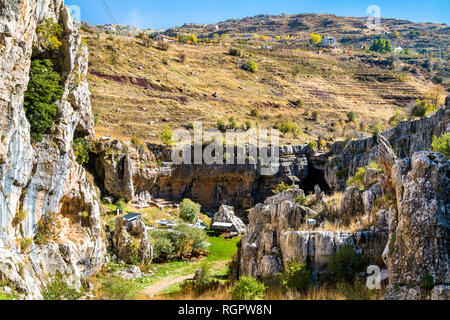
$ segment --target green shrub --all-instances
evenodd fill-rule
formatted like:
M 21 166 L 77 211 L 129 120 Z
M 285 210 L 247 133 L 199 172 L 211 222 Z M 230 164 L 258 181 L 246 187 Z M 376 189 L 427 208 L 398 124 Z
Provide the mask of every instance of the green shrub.
M 358 186 L 363 186 L 364 182 L 365 172 L 366 174 L 366 169 L 364 168 L 358 168 L 356 174 L 347 181 L 347 187 Z
M 299 136 L 301 133 L 301 128 L 295 123 L 288 121 L 280 121 L 276 123 L 275 128 L 281 132 L 283 134 L 291 133 L 295 136 Z
M 218 130 L 222 131 L 222 132 L 226 131 L 226 125 L 224 121 L 220 119 L 217 122 L 217 126 Z
M 229 118 L 229 128 L 232 129 L 236 129 L 238 128 L 238 124 L 237 120 L 235 116 L 233 116 Z
M 32 245 L 33 241 L 31 238 L 23 238 L 21 241 L 20 246 L 22 255 L 23 254 L 25 254 L 30 246 Z
M 167 146 L 171 146 L 173 143 L 173 134 L 171 129 L 169 125 L 166 125 L 161 135 L 161 140 L 163 144 Z
M 73 150 L 78 164 L 82 165 L 87 162 L 88 162 L 89 158 L 89 147 L 85 139 L 81 138 L 75 138 L 72 144 L 72 148 Z
M 194 202 L 189 199 L 184 199 L 180 204 L 180 218 L 184 221 L 191 224 L 196 222 L 200 213 L 200 208 L 202 207 L 198 204 Z
M 303 195 L 300 196 L 294 201 L 298 204 L 302 206 L 305 206 L 307 203 L 307 197 Z
M 433 137 L 432 146 L 432 150 L 436 152 L 440 152 L 444 154 L 447 158 L 450 158 L 450 133 L 446 133 L 438 137 Z
M 59 24 L 54 22 L 52 18 L 49 18 L 44 20 L 41 24 L 39 24 L 36 30 L 40 42 L 46 49 L 53 50 L 58 50 L 62 44 L 62 43 L 59 39 L 63 30 Z
M 52 212 L 46 212 L 41 218 L 38 222 L 37 224 L 36 233 L 34 238 L 34 242 L 41 245 L 48 244 L 49 241 L 56 237 L 56 231 L 54 219 L 54 213 Z
M 126 204 L 124 199 L 122 198 L 120 199 L 116 202 L 116 204 L 119 210 L 119 212 L 124 213 L 126 210 Z
M 289 190 L 293 188 L 293 185 L 288 185 L 284 182 L 283 182 L 277 186 L 275 190 L 273 190 L 271 191 L 275 194 L 279 194 L 287 190 Z
M 430 275 L 429 274 L 425 274 L 422 278 L 421 280 L 421 284 L 420 285 L 422 289 L 429 291 L 433 289 L 435 284 L 434 278 Z
M 138 293 L 140 288 L 138 283 L 129 280 L 119 279 L 110 279 L 102 284 L 102 291 L 104 296 L 110 299 L 121 300 L 133 300 Z
M 294 261 L 289 261 L 285 269 L 284 273 L 280 275 L 280 280 L 284 290 L 289 289 L 304 293 L 310 288 L 313 283 L 313 278 L 312 271 L 306 267 L 306 263 L 302 262 Z
M 138 138 L 134 136 L 131 138 L 131 142 L 133 146 L 137 149 L 139 149 L 144 146 L 144 143 Z
M 27 91 L 24 96 L 24 107 L 26 115 L 31 127 L 30 132 L 31 137 L 34 141 L 41 142 L 45 133 L 52 127 L 58 108 L 55 102 L 61 99 L 63 91 L 61 83 L 61 77 L 58 73 L 54 71 L 52 61 L 48 60 L 35 60 L 31 62 L 30 78 Z
M 255 109 L 252 109 L 251 112 L 251 116 L 255 117 L 259 117 L 260 113 L 259 110 Z
M 172 261 L 178 258 L 183 253 L 204 250 L 207 239 L 207 235 L 205 231 L 197 228 L 186 225 L 178 225 L 170 231 L 165 231 L 157 230 L 149 233 L 154 252 L 154 259 L 160 262 Z
M 240 49 L 236 48 L 231 48 L 229 52 L 230 54 L 230 55 L 239 57 L 242 56 L 242 53 Z
M 246 120 L 246 121 L 244 125 L 244 130 L 250 130 L 253 126 L 253 122 L 250 120 Z
M 81 298 L 82 294 L 75 289 L 69 286 L 65 280 L 63 274 L 58 271 L 54 277 L 50 281 L 47 286 L 42 292 L 44 300 L 77 300 Z
M 316 142 L 311 142 L 308 144 L 308 148 L 313 151 L 317 149 L 317 145 Z
M 243 69 L 253 73 L 256 73 L 258 70 L 258 64 L 256 62 L 252 61 L 247 61 L 242 67 Z
M 235 300 L 261 300 L 263 297 L 266 290 L 265 285 L 254 278 L 248 277 L 241 277 L 235 286 L 231 291 L 232 299 Z
M 352 111 L 348 113 L 347 116 L 349 122 L 353 122 L 356 123 L 357 117 L 357 116 L 356 112 Z
M 372 136 L 375 140 L 379 140 L 378 139 L 379 134 L 381 134 L 383 130 L 383 124 L 381 120 L 380 119 L 376 119 L 370 126 L 370 131 L 372 135 Z
M 361 259 L 354 249 L 347 245 L 344 245 L 337 250 L 336 254 L 332 256 L 328 263 L 326 270 L 326 274 L 330 281 L 335 282 L 344 281 L 349 282 L 353 282 L 362 265 Z
M 153 251 L 153 256 L 155 260 L 164 261 L 169 261 L 173 259 L 177 256 L 176 253 L 177 253 L 173 243 L 170 238 L 166 237 L 167 232 L 163 232 L 163 234 L 159 234 L 159 237 L 158 235 L 155 231 L 155 233 L 151 235 L 154 236 L 154 242 L 152 243 Z
M 411 111 L 411 115 L 412 117 L 416 117 L 421 119 L 425 117 L 428 113 L 432 111 L 433 108 L 431 104 L 426 101 L 422 100 L 417 100 L 415 105 L 414 106 Z

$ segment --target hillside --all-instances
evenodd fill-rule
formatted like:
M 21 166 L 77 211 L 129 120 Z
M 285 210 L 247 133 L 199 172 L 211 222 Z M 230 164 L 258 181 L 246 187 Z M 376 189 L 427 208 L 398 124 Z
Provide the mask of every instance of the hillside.
M 330 142 L 345 138 L 352 133 L 360 136 L 374 120 L 381 119 L 387 128 L 387 121 L 395 111 L 407 112 L 406 105 L 417 98 L 421 98 L 432 84 L 433 75 L 419 65 L 425 59 L 418 54 L 406 57 L 381 56 L 361 50 L 349 51 L 342 48 L 331 50 L 314 49 L 299 43 L 273 41 L 269 50 L 261 48 L 268 42 L 256 39 L 244 41 L 234 36 L 224 43 L 173 43 L 167 51 L 158 49 L 158 44 L 147 37 L 132 37 L 107 34 L 84 28 L 84 34 L 90 50 L 90 73 L 88 79 L 91 86 L 93 109 L 99 115 L 96 128 L 97 136 L 110 135 L 115 138 L 126 139 L 135 136 L 146 142 L 160 143 L 160 133 L 167 123 L 173 128 L 188 127 L 194 121 L 204 121 L 204 127 L 215 127 L 219 119 L 227 123 L 230 117 L 236 117 L 240 126 L 248 120 L 262 128 L 269 128 L 284 120 L 296 123 L 302 130 L 303 134 L 287 134 L 282 143 L 306 143 L 321 137 Z M 250 32 L 263 30 L 274 18 L 255 18 L 230 23 L 230 31 Z M 331 24 L 324 29 L 316 29 L 324 34 L 327 29 L 330 34 L 347 29 L 353 33 L 362 19 L 339 18 L 339 28 Z M 251 60 L 258 64 L 258 70 L 255 74 L 244 70 L 240 66 Z M 308 16 L 305 23 L 323 24 L 323 16 Z M 347 123 L 347 113 L 354 110 L 358 117 L 356 123 Z M 238 57 L 228 54 L 231 47 L 240 49 L 243 55 Z M 281 35 L 290 30 L 277 28 L 272 29 Z M 184 31 L 195 32 L 200 37 L 201 33 L 190 29 Z M 253 25 L 255 29 L 251 29 L 245 25 Z M 310 25 L 308 33 L 315 29 Z

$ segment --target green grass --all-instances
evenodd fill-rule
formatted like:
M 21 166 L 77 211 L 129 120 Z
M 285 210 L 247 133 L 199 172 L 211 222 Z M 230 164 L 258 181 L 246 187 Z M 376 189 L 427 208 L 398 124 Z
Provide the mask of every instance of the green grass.
M 14 296 L 7 295 L 5 294 L 0 292 L 0 301 L 5 301 L 14 300 L 17 298 Z
M 216 261 L 231 260 L 237 252 L 237 244 L 240 240 L 240 238 L 236 239 L 225 240 L 223 237 L 214 237 L 208 236 L 208 242 L 212 244 L 209 249 L 211 253 L 208 257 L 206 261 Z

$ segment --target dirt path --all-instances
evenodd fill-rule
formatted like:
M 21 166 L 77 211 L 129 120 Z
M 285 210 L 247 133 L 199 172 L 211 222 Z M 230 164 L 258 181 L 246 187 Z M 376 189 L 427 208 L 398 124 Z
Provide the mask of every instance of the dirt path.
M 164 290 L 165 290 L 176 284 L 181 283 L 187 280 L 193 279 L 195 275 L 196 274 L 192 274 L 190 275 L 182 276 L 169 280 L 163 280 L 156 283 L 146 288 L 142 291 L 142 294 L 147 296 L 151 298 L 153 297 Z
M 165 279 L 163 279 L 145 288 L 141 293 L 141 295 L 151 298 L 155 297 L 163 291 L 179 283 L 181 283 L 187 280 L 191 280 L 195 277 L 195 273 L 191 274 L 177 277 L 169 280 Z M 212 269 L 217 268 L 218 268 L 226 264 L 226 261 L 221 261 L 211 264 Z

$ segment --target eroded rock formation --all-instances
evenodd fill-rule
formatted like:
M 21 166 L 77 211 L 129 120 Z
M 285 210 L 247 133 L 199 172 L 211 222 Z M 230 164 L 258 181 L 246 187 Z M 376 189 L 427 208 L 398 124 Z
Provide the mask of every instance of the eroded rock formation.
M 88 182 L 85 170 L 76 163 L 72 147 L 74 137 L 92 137 L 94 123 L 91 111 L 88 83 L 84 81 L 88 66 L 88 51 L 72 21 L 71 14 L 62 0 L 4 0 L 0 6 L 0 115 L 2 140 L 0 146 L 0 279 L 11 282 L 20 292 L 28 294 L 27 298 L 42 298 L 40 291 L 57 271 L 68 275 L 79 289 L 82 279 L 94 274 L 102 267 L 105 251 L 105 244 L 103 240 L 97 189 Z M 36 29 L 46 19 L 51 19 L 62 27 L 61 46 L 57 52 L 51 55 L 63 79 L 63 98 L 57 102 L 58 110 L 53 126 L 41 143 L 32 143 L 30 137 L 30 125 L 25 115 L 23 102 L 29 79 L 30 65 L 32 58 L 49 55 L 46 49 L 42 47 Z M 58 227 L 58 237 L 47 244 L 33 244 L 25 250 L 21 242 L 36 235 L 37 225 L 43 216 L 50 212 L 54 213 L 55 223 Z M 24 219 L 15 219 L 20 212 Z
M 246 227 L 244 223 L 240 218 L 235 215 L 234 208 L 229 206 L 224 205 L 223 204 L 215 214 L 211 222 L 211 226 L 212 225 L 217 222 L 224 223 L 231 223 L 233 226 L 233 232 L 236 232 L 240 234 L 244 234 L 246 230 Z
M 383 234 L 372 232 L 352 232 L 306 231 L 305 219 L 312 209 L 298 205 L 294 200 L 305 193 L 301 190 L 289 190 L 280 194 L 267 199 L 265 203 L 256 205 L 249 215 L 250 223 L 245 234 L 242 239 L 241 247 L 236 258 L 240 266 L 239 271 L 239 276 L 250 276 L 262 278 L 271 278 L 278 273 L 283 272 L 284 268 L 289 260 L 302 261 L 307 262 L 318 271 L 323 270 L 331 256 L 335 254 L 338 248 L 344 245 L 348 245 L 354 248 L 362 255 L 372 255 L 377 241 L 383 238 Z
M 396 195 L 396 205 L 392 207 L 389 213 L 389 241 L 385 251 L 384 256 L 390 270 L 389 281 L 390 285 L 387 291 L 387 298 L 394 299 L 420 299 L 429 298 L 431 293 L 424 289 L 424 285 L 432 287 L 436 285 L 438 291 L 449 291 L 450 277 L 449 263 L 450 243 L 449 239 L 450 217 L 450 163 L 443 154 L 434 152 L 416 152 L 412 157 L 399 160 L 395 157 L 386 141 L 385 142 L 380 145 L 380 162 L 385 164 L 385 172 L 391 179 L 393 189 Z M 444 294 L 434 292 L 435 298 Z

